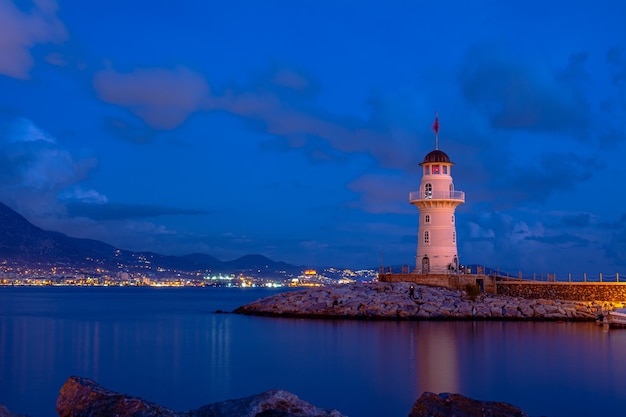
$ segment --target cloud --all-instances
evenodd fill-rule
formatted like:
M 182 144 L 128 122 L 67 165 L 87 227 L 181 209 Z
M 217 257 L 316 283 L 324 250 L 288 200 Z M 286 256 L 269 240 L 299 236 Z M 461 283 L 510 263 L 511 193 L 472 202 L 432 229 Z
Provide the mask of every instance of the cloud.
M 166 248 L 165 243 L 174 246 L 172 241 L 158 242 L 161 237 L 176 234 L 170 228 L 143 219 L 169 215 L 195 215 L 207 213 L 204 211 L 160 206 L 112 204 L 102 192 L 82 186 L 97 165 L 97 159 L 89 157 L 83 158 L 74 155 L 58 143 L 55 137 L 27 118 L 9 119 L 0 117 L 0 200 L 16 210 L 37 226 L 47 230 L 57 231 L 76 237 L 96 239 L 125 248 L 132 242 L 132 249 L 142 250 L 147 247 Z
M 553 247 L 556 245 L 561 248 L 566 247 L 574 246 L 583 247 L 589 247 L 589 240 L 584 238 L 567 233 L 562 234 L 545 236 L 529 236 L 525 237 L 526 240 L 530 240 L 539 242 L 547 244 Z
M 626 213 L 621 215 L 620 220 L 610 225 L 604 225 L 611 228 L 612 231 L 611 236 L 604 246 L 605 253 L 608 259 L 614 262 L 621 270 L 618 272 L 622 273 L 626 272 Z
M 597 158 L 579 156 L 573 153 L 546 153 L 538 156 L 537 164 L 527 163 L 522 167 L 517 166 L 510 170 L 508 175 L 501 178 L 503 188 L 514 194 L 517 201 L 524 201 L 543 202 L 554 193 L 575 189 L 582 183 L 591 179 L 597 170 L 605 167 Z
M 301 74 L 295 71 L 292 71 L 286 68 L 281 68 L 273 74 L 272 81 L 277 85 L 289 88 L 295 91 L 305 91 L 311 87 L 311 83 L 308 78 Z
M 493 127 L 500 129 L 523 130 L 541 132 L 564 133 L 580 137 L 587 131 L 589 108 L 586 98 L 580 87 L 586 76 L 584 69 L 586 54 L 573 55 L 567 67 L 560 72 L 551 70 L 541 63 L 523 59 L 498 46 L 478 46 L 469 51 L 460 71 L 460 79 L 464 96 L 468 101 L 488 117 Z
M 30 50 L 34 45 L 46 43 L 59 43 L 67 39 L 67 33 L 63 24 L 56 15 L 58 7 L 55 0 L 33 0 L 30 9 L 26 11 L 19 9 L 11 0 L 0 0 L 0 74 L 19 79 L 28 79 L 30 70 L 35 63 Z
M 576 214 L 572 214 L 564 215 L 561 220 L 563 224 L 567 226 L 578 227 L 585 227 L 590 225 L 591 221 L 591 214 L 587 213 L 580 213 Z
M 391 129 L 374 114 L 370 119 L 328 113 L 315 109 L 311 101 L 311 96 L 316 89 L 315 84 L 302 74 L 285 68 L 276 68 L 269 74 L 265 74 L 253 84 L 246 87 L 231 86 L 219 93 L 213 92 L 203 76 L 183 67 L 178 67 L 172 70 L 163 68 L 141 68 L 124 74 L 110 68 L 96 73 L 93 84 L 101 100 L 127 108 L 153 129 L 174 129 L 195 111 L 222 111 L 238 116 L 246 120 L 255 129 L 259 129 L 273 136 L 276 143 L 264 142 L 262 146 L 268 149 L 304 150 L 312 161 L 339 160 L 349 153 L 361 153 L 370 155 L 384 167 L 393 168 L 405 168 L 414 165 L 414 159 L 407 150 L 415 147 L 416 141 L 414 135 L 400 129 Z M 118 119 L 108 119 L 106 125 L 108 130 L 136 142 L 146 141 L 146 132 L 141 129 L 134 129 Z
M 615 47 L 611 47 L 607 52 L 605 60 L 608 65 L 611 72 L 612 78 L 612 82 L 615 86 L 626 85 L 626 59 L 624 51 L 622 48 Z
M 208 212 L 203 210 L 187 209 L 154 205 L 145 205 L 117 204 L 107 203 L 106 201 L 98 202 L 87 201 L 84 199 L 80 201 L 67 202 L 67 209 L 69 217 L 85 217 L 90 219 L 99 221 L 106 220 L 122 220 L 144 218 L 151 218 L 163 216 L 180 215 L 196 215 L 207 214 Z
M 72 189 L 69 189 L 59 194 L 59 199 L 63 201 L 74 202 L 78 202 L 86 204 L 104 204 L 108 202 L 108 198 L 95 190 L 89 189 L 90 190 L 85 190 L 78 186 L 77 186 Z
M 532 259 L 533 252 L 527 237 L 543 235 L 545 230 L 542 224 L 536 221 L 531 223 L 520 219 L 515 214 L 499 212 L 487 212 L 475 211 L 470 213 L 457 216 L 457 232 L 459 236 L 459 252 L 462 263 L 474 263 L 486 265 L 494 268 L 499 266 L 512 271 L 517 268 L 526 268 L 534 262 L 539 262 L 544 259 Z M 499 265 L 494 265 L 494 260 L 498 260 Z
M 416 214 L 415 208 L 411 207 L 408 201 L 409 192 L 420 187 L 418 183 L 411 183 L 406 175 L 373 174 L 371 175 L 365 175 L 356 179 L 347 185 L 347 188 L 359 195 L 358 200 L 348 203 L 350 207 L 357 208 L 366 212 L 379 214 L 384 213 L 407 214 Z
M 304 150 L 309 153 L 316 152 L 331 160 L 344 154 L 357 153 L 369 155 L 382 166 L 388 168 L 407 168 L 416 162 L 408 150 L 415 148 L 415 136 L 398 128 L 392 129 L 387 124 L 377 123 L 374 116 L 368 119 L 345 115 L 334 114 L 316 109 L 307 98 L 299 95 L 285 95 L 270 84 L 261 87 L 251 86 L 245 89 L 233 88 L 227 89 L 220 95 L 211 95 L 206 102 L 206 110 L 224 111 L 254 122 L 255 127 L 279 139 L 279 145 L 265 145 L 269 148 Z M 329 153 L 323 149 L 328 143 L 333 151 Z
M 141 122 L 134 123 L 117 118 L 107 117 L 104 122 L 104 130 L 122 139 L 130 142 L 139 144 L 152 142 L 158 132 Z
M 621 220 L 610 223 L 595 223 L 594 218 L 584 213 L 566 213 L 541 210 L 521 209 L 504 212 L 475 211 L 458 214 L 457 229 L 459 240 L 459 253 L 463 263 L 475 263 L 500 268 L 506 272 L 515 273 L 520 270 L 526 274 L 533 273 L 557 272 L 562 278 L 568 272 L 580 275 L 584 272 L 613 272 L 626 267 L 626 214 Z
M 600 103 L 600 111 L 599 118 L 601 121 L 598 128 L 601 147 L 614 148 L 618 144 L 626 139 L 626 55 L 623 48 L 614 47 L 609 49 L 606 56 L 605 61 L 609 68 L 612 84 L 611 93 L 604 97 Z
M 94 77 L 93 84 L 96 91 L 101 99 L 107 102 L 125 107 L 142 119 L 150 126 L 157 129 L 172 129 L 184 122 L 189 115 L 201 108 L 203 102 L 209 93 L 209 86 L 203 76 L 184 67 L 178 66 L 173 69 L 157 68 L 140 68 L 128 73 L 122 73 L 110 68 L 97 72 Z
M 12 206 L 20 208 L 22 212 L 40 215 L 53 213 L 57 216 L 63 209 L 57 202 L 57 194 L 62 191 L 81 182 L 87 178 L 91 170 L 96 167 L 97 161 L 93 158 L 76 158 L 67 150 L 59 146 L 53 137 L 28 119 L 23 119 L 4 121 L 0 136 L 0 200 L 7 202 Z

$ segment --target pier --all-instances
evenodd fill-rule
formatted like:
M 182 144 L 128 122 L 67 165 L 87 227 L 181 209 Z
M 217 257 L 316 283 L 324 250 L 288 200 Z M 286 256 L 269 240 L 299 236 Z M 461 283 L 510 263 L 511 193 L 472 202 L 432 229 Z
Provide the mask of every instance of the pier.
M 620 282 L 620 275 L 616 274 L 609 279 L 601 274 L 598 281 L 586 279 L 588 275 L 584 274 L 584 281 L 571 281 L 571 273 L 568 281 L 557 281 L 555 274 L 547 274 L 548 281 L 540 281 L 495 274 L 462 274 L 458 273 L 444 274 L 394 273 L 388 271 L 379 273 L 378 278 L 380 282 L 406 282 L 429 286 L 462 290 L 475 289 L 481 293 L 495 294 L 530 299 L 541 299 L 583 301 L 601 300 L 606 301 L 626 301 L 626 280 Z

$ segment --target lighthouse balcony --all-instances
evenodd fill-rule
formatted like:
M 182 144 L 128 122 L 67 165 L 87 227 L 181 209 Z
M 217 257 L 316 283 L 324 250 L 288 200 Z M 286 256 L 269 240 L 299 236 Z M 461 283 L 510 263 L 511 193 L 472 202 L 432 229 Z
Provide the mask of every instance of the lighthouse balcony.
M 427 200 L 450 200 L 454 201 L 465 202 L 465 193 L 461 191 L 424 191 L 426 192 L 419 191 L 415 191 L 410 193 L 410 202 L 413 202 Z

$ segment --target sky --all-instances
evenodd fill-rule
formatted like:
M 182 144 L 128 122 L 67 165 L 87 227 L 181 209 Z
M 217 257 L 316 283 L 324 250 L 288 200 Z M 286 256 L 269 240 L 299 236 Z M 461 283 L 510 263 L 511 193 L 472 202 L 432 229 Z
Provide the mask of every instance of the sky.
M 626 1 L 413 1 L 291 0 L 279 1 L 131 0 L 0 0 L 0 200 L 40 227 L 76 237 L 97 239 L 124 249 L 175 255 L 206 253 L 227 261 L 252 253 L 298 265 L 364 268 L 385 265 L 416 265 L 418 210 L 407 201 L 410 192 L 419 189 L 423 157 L 435 148 L 434 117 L 439 116 L 439 146 L 455 164 L 452 173 L 456 189 L 466 192 L 466 203 L 457 208 L 458 251 L 461 264 L 481 264 L 515 273 L 626 274 L 626 119 Z

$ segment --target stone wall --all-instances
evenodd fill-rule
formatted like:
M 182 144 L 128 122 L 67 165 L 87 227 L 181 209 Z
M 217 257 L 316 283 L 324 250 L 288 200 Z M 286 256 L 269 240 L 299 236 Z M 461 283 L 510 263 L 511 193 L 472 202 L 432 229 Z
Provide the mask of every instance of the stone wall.
M 450 281 L 450 275 L 444 274 L 397 274 L 392 273 L 388 274 L 379 274 L 379 281 L 384 282 L 410 282 L 422 285 L 439 287 L 450 288 L 452 287 Z
M 405 274 L 396 274 L 390 273 L 388 274 L 379 274 L 379 281 L 384 282 L 409 282 L 421 285 L 447 288 L 454 289 L 464 290 L 468 284 L 475 284 L 482 283 L 481 287 L 485 293 L 496 293 L 495 278 L 484 275 L 467 274 L 457 274 L 453 275 L 445 274 L 417 274 L 413 273 Z
M 541 299 L 583 301 L 600 300 L 605 301 L 626 302 L 626 282 L 610 282 L 606 283 L 592 282 L 542 282 L 512 279 L 500 281 L 491 276 L 468 274 L 451 275 L 443 274 L 395 274 L 379 274 L 379 282 L 407 282 L 429 286 L 453 289 L 464 290 L 468 284 L 481 284 L 482 292 L 531 299 Z
M 551 283 L 545 282 L 505 282 L 497 281 L 496 286 L 497 294 L 515 297 L 520 297 L 528 299 L 555 299 L 581 301 L 599 300 L 606 301 L 622 302 L 626 301 L 626 283 L 589 283 L 555 282 Z

